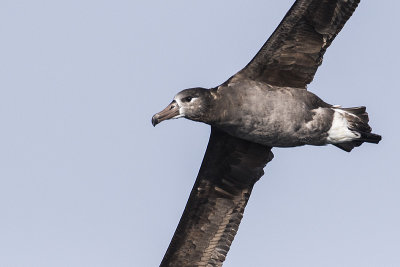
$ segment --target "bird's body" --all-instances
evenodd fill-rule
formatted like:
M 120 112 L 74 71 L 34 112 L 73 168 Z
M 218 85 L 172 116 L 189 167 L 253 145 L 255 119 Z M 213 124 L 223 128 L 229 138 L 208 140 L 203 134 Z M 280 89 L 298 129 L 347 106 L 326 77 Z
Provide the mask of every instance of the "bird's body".
M 215 118 L 210 124 L 234 136 L 253 142 L 272 147 L 290 147 L 299 146 L 307 144 L 314 145 L 323 145 L 327 143 L 327 133 L 332 125 L 333 111 L 328 104 L 312 93 L 306 90 L 300 90 L 297 88 L 272 86 L 267 84 L 253 81 L 243 81 L 219 87 L 215 91 L 211 90 L 211 94 L 215 94 L 217 112 L 213 112 Z M 240 89 L 246 86 L 246 90 Z
M 343 108 L 326 103 L 317 96 L 307 90 L 307 86 L 313 79 L 327 49 L 353 13 L 360 1 L 356 0 L 296 0 L 275 31 L 255 56 L 245 67 L 219 86 L 210 89 L 198 88 L 187 89 L 179 92 L 165 109 L 151 117 L 154 126 L 164 120 L 182 117 L 211 125 L 211 136 L 199 173 L 183 215 L 174 236 L 160 266 L 210 266 L 221 267 L 238 228 L 245 207 L 254 184 L 263 174 L 263 166 L 273 158 L 271 147 L 292 147 L 306 145 L 321 145 L 332 144 L 348 152 L 365 142 L 378 143 L 382 137 L 372 133 L 365 107 Z
M 220 86 L 210 89 L 198 88 L 186 89 L 176 95 L 173 102 L 175 108 L 179 107 L 178 115 L 173 118 L 185 117 L 192 120 L 206 123 L 219 129 L 235 137 L 270 147 L 292 147 L 306 145 L 320 145 L 333 144 L 346 151 L 351 151 L 355 146 L 359 146 L 363 142 L 378 143 L 381 137 L 370 133 L 371 129 L 368 124 L 368 115 L 365 111 L 365 107 L 345 108 L 328 104 L 311 92 L 301 88 L 275 86 L 262 82 L 244 79 L 233 82 L 227 82 Z M 168 111 L 175 110 L 168 106 Z M 184 101 L 189 97 L 191 101 Z

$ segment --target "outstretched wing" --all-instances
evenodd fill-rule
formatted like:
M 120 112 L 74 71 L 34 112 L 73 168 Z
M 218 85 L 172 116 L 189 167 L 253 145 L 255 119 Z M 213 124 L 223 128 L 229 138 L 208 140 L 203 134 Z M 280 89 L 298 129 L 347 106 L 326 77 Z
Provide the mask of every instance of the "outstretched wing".
M 273 157 L 270 148 L 233 137 L 212 127 L 209 143 L 199 173 L 180 221 L 168 249 L 160 266 L 221 266 L 224 260 L 239 226 L 246 205 L 254 184 L 263 174 L 263 168 Z
M 297 0 L 293 5 L 275 31 L 248 65 L 228 80 L 228 82 L 246 78 L 265 82 L 272 85 L 305 88 L 313 79 L 318 67 L 322 62 L 324 53 L 359 4 L 360 0 Z

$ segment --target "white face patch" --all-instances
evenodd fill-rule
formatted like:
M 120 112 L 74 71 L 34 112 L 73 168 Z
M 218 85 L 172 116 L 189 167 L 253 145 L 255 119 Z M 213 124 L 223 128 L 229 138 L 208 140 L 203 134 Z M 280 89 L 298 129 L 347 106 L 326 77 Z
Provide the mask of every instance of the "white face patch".
M 329 129 L 328 134 L 327 141 L 332 144 L 347 142 L 360 138 L 360 134 L 357 133 L 350 130 L 349 130 L 348 126 L 349 124 L 347 120 L 344 115 L 346 113 L 350 115 L 354 115 L 345 111 L 339 109 L 335 109 L 331 128 Z
M 184 109 L 181 107 L 183 106 L 182 103 L 178 97 L 179 96 L 175 96 L 173 100 L 176 101 L 177 105 L 178 103 L 179 109 L 179 115 L 173 117 L 173 119 L 175 119 L 179 118 L 184 117 Z
M 172 118 L 175 118 L 173 119 L 184 117 L 185 115 L 185 106 L 191 105 L 192 104 L 199 99 L 197 97 L 193 97 L 189 102 L 182 102 L 180 97 L 178 96 L 180 95 L 176 95 L 174 98 L 174 102 L 175 100 L 179 107 L 179 112 L 180 114 Z
M 172 119 L 176 119 L 180 118 L 184 116 L 183 114 L 179 114 L 173 117 L 172 118 Z
M 175 96 L 173 100 L 176 101 L 179 106 L 182 106 L 182 103 L 178 97 L 179 96 Z

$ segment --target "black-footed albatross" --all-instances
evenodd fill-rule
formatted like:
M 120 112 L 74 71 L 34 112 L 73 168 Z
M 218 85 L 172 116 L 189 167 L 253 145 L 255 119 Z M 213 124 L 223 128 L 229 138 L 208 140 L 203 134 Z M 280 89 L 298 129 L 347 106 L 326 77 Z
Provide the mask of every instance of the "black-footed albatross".
M 222 84 L 212 89 L 196 88 L 187 89 L 178 93 L 166 108 L 152 117 L 152 122 L 154 126 L 163 121 L 182 117 L 211 125 L 211 136 L 201 168 L 183 215 L 174 236 L 163 260 L 160 266 L 221 266 L 237 230 L 253 185 L 263 174 L 263 166 L 274 157 L 270 151 L 271 147 L 292 147 L 306 145 L 320 145 L 332 144 L 348 152 L 365 142 L 378 143 L 382 137 L 371 132 L 365 107 L 344 108 L 326 103 L 314 94 L 306 90 L 307 85 L 311 82 L 326 50 L 360 3 L 356 0 L 297 0 L 293 5 L 275 31 L 252 60 L 245 67 Z

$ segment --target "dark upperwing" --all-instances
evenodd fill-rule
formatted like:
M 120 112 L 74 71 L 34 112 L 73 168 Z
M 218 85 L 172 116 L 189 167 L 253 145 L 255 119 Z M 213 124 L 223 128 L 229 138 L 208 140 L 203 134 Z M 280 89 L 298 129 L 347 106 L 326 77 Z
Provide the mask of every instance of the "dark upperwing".
M 212 127 L 210 139 L 199 173 L 180 221 L 168 249 L 160 266 L 221 266 L 237 231 L 246 205 L 255 182 L 264 174 L 263 168 L 273 157 L 270 148 L 233 137 L 217 129 Z
M 274 32 L 253 59 L 249 62 L 247 66 L 229 79 L 226 83 L 240 79 L 251 79 L 267 83 L 271 85 L 304 88 L 312 81 L 317 70 L 322 61 L 324 53 L 346 22 L 351 16 L 358 5 L 360 0 L 297 0 L 290 9 Z

